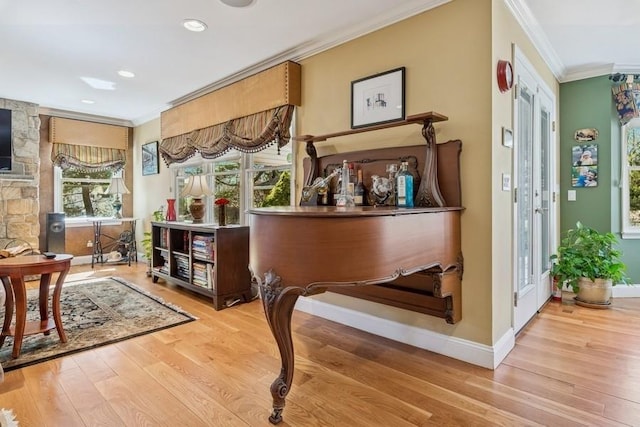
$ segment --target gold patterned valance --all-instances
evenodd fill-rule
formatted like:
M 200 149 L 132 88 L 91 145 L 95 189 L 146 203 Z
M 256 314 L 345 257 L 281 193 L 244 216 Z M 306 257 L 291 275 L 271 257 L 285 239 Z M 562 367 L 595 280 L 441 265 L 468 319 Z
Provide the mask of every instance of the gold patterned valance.
M 183 162 L 198 152 L 204 158 L 211 159 L 221 156 L 232 149 L 248 153 L 259 151 L 274 143 L 280 148 L 288 143 L 290 139 L 290 134 L 289 130 L 294 110 L 294 105 L 287 105 L 232 120 L 163 140 L 159 147 L 159 151 L 167 165 L 176 162 Z
M 113 125 L 56 117 L 51 117 L 50 122 L 50 142 L 66 144 L 126 150 L 128 145 L 128 140 L 129 128 L 122 126 Z
M 285 105 L 301 106 L 301 69 L 299 64 L 288 61 L 263 71 L 179 105 L 161 113 L 161 139 L 166 139 L 189 134 L 194 131 L 207 128 L 239 118 L 248 116 Z
M 280 148 L 290 141 L 289 129 L 295 105 L 300 105 L 301 96 L 300 73 L 300 64 L 288 61 L 175 107 L 161 114 L 161 129 L 162 141 L 158 149 L 166 164 L 185 161 L 199 151 L 203 158 L 216 158 L 233 149 L 243 152 L 257 152 L 276 142 Z
M 115 171 L 123 168 L 126 162 L 126 150 L 110 148 L 97 147 L 57 143 L 53 143 L 51 158 L 54 165 L 66 169 L 71 168 L 90 171 L 109 170 Z

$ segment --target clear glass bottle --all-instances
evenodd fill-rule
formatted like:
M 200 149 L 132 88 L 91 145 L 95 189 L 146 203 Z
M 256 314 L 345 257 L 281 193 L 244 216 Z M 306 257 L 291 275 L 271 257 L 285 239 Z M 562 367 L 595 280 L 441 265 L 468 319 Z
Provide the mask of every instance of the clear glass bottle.
M 413 194 L 413 178 L 412 174 L 408 170 L 408 164 L 405 160 L 401 164 L 400 170 L 396 177 L 397 203 L 395 204 L 399 207 L 414 207 Z
M 341 185 L 340 194 L 336 202 L 336 206 L 343 207 L 351 207 L 355 206 L 353 196 L 349 192 L 348 185 L 349 187 L 349 171 L 347 161 L 343 159 L 343 164 L 341 172 Z

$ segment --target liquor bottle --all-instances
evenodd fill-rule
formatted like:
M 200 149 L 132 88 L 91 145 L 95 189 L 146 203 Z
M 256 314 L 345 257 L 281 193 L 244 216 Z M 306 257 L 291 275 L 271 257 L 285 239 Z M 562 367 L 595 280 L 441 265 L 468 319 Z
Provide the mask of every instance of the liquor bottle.
M 357 174 L 357 182 L 354 191 L 354 202 L 356 206 L 362 206 L 367 205 L 367 190 L 364 184 L 363 177 L 363 173 L 362 169 L 358 169 Z
M 413 176 L 409 173 L 408 168 L 408 164 L 405 160 L 401 163 L 401 167 L 396 177 L 397 201 L 397 207 L 414 207 L 413 196 Z
M 357 181 L 355 172 L 354 165 L 353 163 L 349 163 L 348 166 L 348 192 L 352 197 L 355 196 L 355 189 L 356 181 Z

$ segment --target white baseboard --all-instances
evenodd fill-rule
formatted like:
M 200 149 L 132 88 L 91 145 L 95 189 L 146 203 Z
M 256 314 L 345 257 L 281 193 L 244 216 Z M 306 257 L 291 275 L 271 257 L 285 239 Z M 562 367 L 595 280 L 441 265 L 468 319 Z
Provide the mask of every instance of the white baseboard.
M 74 256 L 74 257 L 71 261 L 71 265 L 76 265 L 91 264 L 92 256 L 90 255 L 85 255 L 83 256 Z
M 640 284 L 633 284 L 631 285 L 617 285 L 612 288 L 612 297 L 617 298 L 640 297 Z
M 493 347 L 471 341 L 449 336 L 420 328 L 377 317 L 364 313 L 309 298 L 299 298 L 296 304 L 295 309 L 377 335 L 470 363 L 484 368 L 493 369 L 497 367 L 515 345 L 515 337 L 512 329 L 499 339 Z

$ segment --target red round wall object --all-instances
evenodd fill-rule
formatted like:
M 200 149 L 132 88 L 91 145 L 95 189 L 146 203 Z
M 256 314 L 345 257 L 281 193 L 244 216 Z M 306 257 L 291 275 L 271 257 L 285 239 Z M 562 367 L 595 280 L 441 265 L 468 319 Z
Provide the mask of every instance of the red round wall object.
M 497 81 L 499 90 L 503 93 L 511 89 L 513 85 L 513 79 L 514 79 L 512 66 L 510 62 L 505 60 L 499 60 L 497 67 Z

